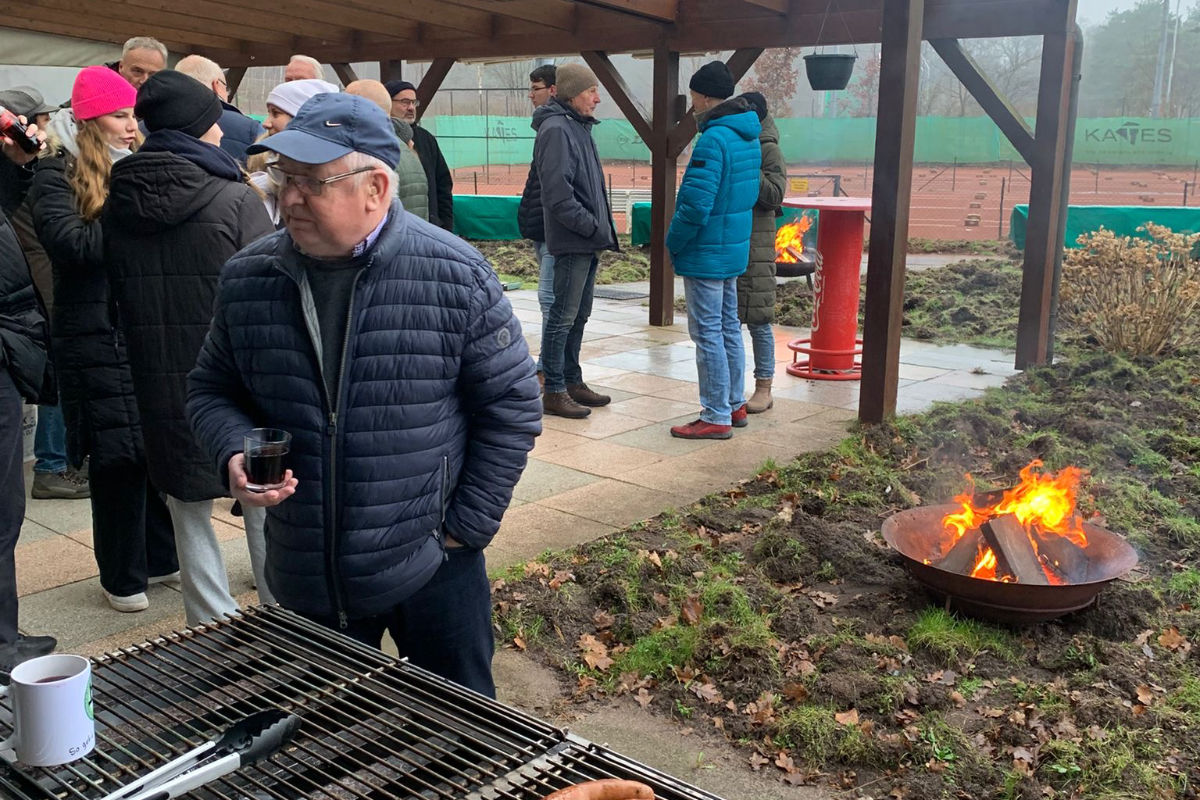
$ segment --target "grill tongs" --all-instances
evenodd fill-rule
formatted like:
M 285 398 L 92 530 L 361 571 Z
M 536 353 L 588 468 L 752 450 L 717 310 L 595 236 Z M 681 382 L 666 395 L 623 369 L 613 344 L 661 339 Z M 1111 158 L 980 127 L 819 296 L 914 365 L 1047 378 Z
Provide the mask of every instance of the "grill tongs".
M 105 797 L 101 800 L 168 800 L 272 755 L 294 736 L 302 723 L 298 716 L 277 710 L 267 710 L 252 714 L 228 727 L 219 737 L 191 750 Z

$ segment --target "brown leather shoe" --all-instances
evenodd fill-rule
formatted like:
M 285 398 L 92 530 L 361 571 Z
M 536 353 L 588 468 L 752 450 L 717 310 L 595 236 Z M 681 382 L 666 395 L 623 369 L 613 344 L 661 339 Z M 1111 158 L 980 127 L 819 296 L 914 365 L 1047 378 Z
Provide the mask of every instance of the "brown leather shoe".
M 561 392 L 544 392 L 543 397 L 543 413 L 573 419 L 582 419 L 590 415 L 590 409 L 576 402 L 565 390 Z
M 583 406 L 596 407 L 604 406 L 611 402 L 611 396 L 600 394 L 590 389 L 585 382 L 567 386 L 567 392 L 573 400 Z

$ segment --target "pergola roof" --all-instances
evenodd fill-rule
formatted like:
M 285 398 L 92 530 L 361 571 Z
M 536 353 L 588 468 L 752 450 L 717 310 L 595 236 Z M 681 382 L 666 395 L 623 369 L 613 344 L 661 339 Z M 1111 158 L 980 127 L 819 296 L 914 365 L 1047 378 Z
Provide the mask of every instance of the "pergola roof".
M 526 57 L 594 51 L 634 52 L 660 46 L 680 52 L 815 44 L 820 31 L 822 44 L 880 42 L 884 0 L 839 0 L 831 5 L 825 0 L 401 0 L 384 4 L 372 0 L 25 0 L 0 3 L 0 27 L 116 43 L 136 34 L 156 37 L 176 53 L 203 53 L 229 67 L 282 64 L 297 51 L 327 62 L 401 59 Z M 1074 17 L 1071 0 L 929 0 L 924 4 L 923 39 L 975 38 L 1064 32 Z

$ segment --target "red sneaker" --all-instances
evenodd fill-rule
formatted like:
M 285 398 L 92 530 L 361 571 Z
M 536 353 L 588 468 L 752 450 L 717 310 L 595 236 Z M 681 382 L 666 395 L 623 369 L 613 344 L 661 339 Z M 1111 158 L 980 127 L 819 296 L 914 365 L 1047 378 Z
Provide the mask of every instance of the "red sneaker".
M 687 439 L 728 439 L 732 437 L 732 425 L 716 425 L 699 419 L 691 423 L 673 427 L 669 430 L 673 437 Z
M 748 413 L 746 404 L 744 402 L 739 408 L 733 411 L 731 417 L 732 427 L 742 428 L 748 426 Z

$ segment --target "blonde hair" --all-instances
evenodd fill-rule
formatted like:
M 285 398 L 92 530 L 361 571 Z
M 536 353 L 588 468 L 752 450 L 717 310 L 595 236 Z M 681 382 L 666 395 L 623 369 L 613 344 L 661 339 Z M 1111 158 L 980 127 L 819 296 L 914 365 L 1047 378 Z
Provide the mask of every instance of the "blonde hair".
M 98 218 L 107 199 L 113 162 L 110 152 L 110 147 L 97 123 L 93 120 L 79 122 L 76 143 L 79 152 L 70 170 L 69 180 L 80 215 L 87 222 Z M 136 150 L 142 139 L 140 132 L 131 150 Z

